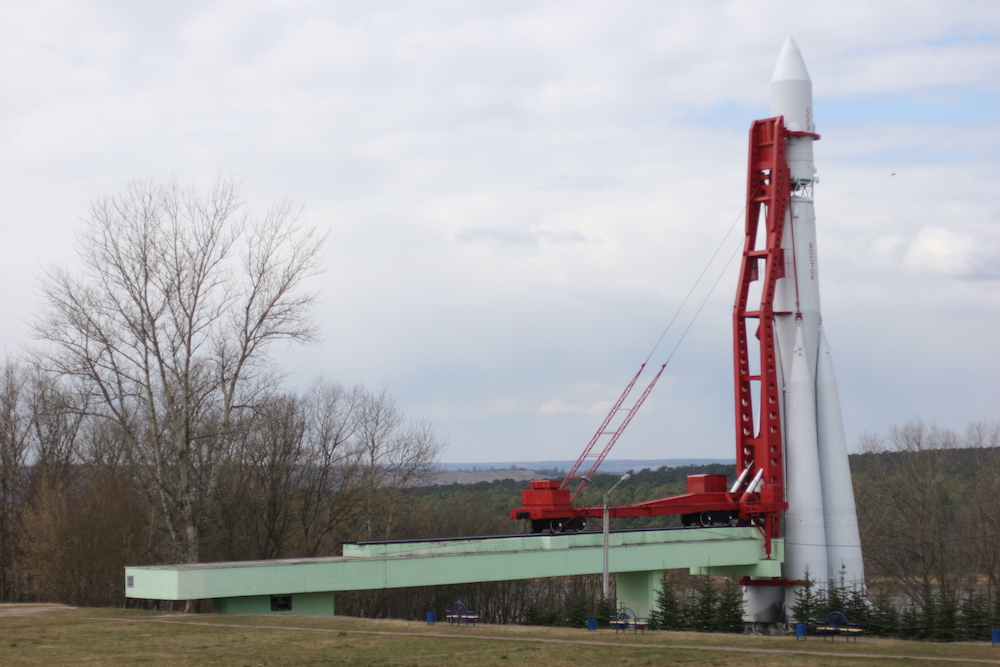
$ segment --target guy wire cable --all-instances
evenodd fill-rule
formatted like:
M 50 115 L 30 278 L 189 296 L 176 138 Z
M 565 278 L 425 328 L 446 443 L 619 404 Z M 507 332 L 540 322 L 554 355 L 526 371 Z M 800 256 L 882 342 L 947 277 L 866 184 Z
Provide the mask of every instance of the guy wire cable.
M 741 243 L 734 251 L 723 267 L 708 293 L 707 293 L 675 345 L 667 359 L 664 365 L 668 364 L 674 355 L 686 335 L 693 325 L 703 308 L 723 277 L 725 271 L 739 252 L 742 245 Z
M 644 363 L 648 363 L 659 346 L 689 300 L 730 236 L 733 230 L 743 217 L 747 209 L 746 205 L 738 215 L 685 297 L 679 306 L 665 329 L 652 348 Z M 735 253 L 728 260 L 703 301 L 696 312 L 694 317 L 688 325 L 677 344 L 671 352 L 667 360 L 669 362 L 684 336 L 690 328 L 708 299 L 721 279 L 722 275 L 733 259 Z

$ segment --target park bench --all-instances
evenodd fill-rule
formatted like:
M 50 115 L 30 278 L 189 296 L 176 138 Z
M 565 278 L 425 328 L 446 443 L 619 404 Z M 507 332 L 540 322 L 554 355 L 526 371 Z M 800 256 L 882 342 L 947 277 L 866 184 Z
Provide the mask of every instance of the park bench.
M 456 601 L 446 610 L 445 617 L 449 624 L 461 624 L 464 622 L 467 627 L 471 621 L 474 627 L 480 616 L 478 612 L 469 610 L 465 604 L 461 601 Z
M 849 622 L 845 614 L 839 611 L 833 611 L 828 614 L 824 622 L 817 622 L 816 631 L 824 636 L 824 642 L 829 638 L 833 640 L 836 636 L 841 635 L 849 642 L 852 637 L 856 643 L 858 635 L 864 634 L 864 624 Z
M 640 630 L 644 631 L 649 625 L 649 619 L 645 617 L 638 617 L 631 608 L 623 606 L 613 615 L 609 619 L 609 624 L 615 629 L 616 634 L 620 631 L 624 632 L 631 628 L 635 634 Z

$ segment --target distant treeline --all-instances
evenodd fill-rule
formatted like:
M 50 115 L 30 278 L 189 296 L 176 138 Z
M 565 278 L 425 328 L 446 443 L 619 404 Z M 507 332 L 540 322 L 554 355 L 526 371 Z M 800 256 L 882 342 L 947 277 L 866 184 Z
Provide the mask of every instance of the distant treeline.
M 321 383 L 302 395 L 271 392 L 230 429 L 230 441 L 213 463 L 212 477 L 194 479 L 201 558 L 207 560 L 282 558 L 337 555 L 343 542 L 507 534 L 522 532 L 526 526 L 508 517 L 527 483 L 504 480 L 467 485 L 423 486 L 438 445 L 427 429 L 406 423 L 388 396 Z M 144 455 L 114 423 L 86 413 L 68 388 L 26 367 L 11 364 L 0 370 L 0 601 L 53 601 L 81 605 L 122 605 L 124 565 L 180 561 L 183 556 L 163 515 L 162 494 L 170 490 L 169 479 L 156 482 L 137 458 Z M 913 421 L 881 435 L 866 435 L 851 461 L 868 580 L 866 590 L 837 598 L 835 582 L 817 582 L 816 598 L 803 614 L 810 618 L 831 605 L 848 604 L 847 612 L 879 633 L 937 639 L 980 638 L 987 627 L 1000 622 L 1000 423 L 972 424 L 963 435 Z M 418 619 L 461 598 L 487 622 L 577 623 L 581 616 L 603 616 L 616 603 L 601 599 L 598 575 L 337 594 L 339 614 Z M 662 628 L 732 629 L 733 606 L 727 603 L 734 583 L 672 573 L 674 603 L 657 609 L 653 621 Z M 684 493 L 688 474 L 733 474 L 732 466 L 712 465 L 638 470 L 614 492 L 613 503 L 622 504 Z M 601 491 L 619 481 L 617 475 L 598 475 L 581 497 L 584 504 L 600 505 Z M 614 521 L 615 529 L 678 525 L 676 516 Z
M 184 534 L 179 505 L 190 494 L 200 562 L 324 556 L 338 553 L 342 542 L 417 537 L 433 531 L 433 512 L 409 495 L 412 487 L 427 482 L 439 444 L 427 426 L 406 421 L 388 394 L 318 383 L 302 394 L 274 391 L 258 398 L 253 407 L 231 423 L 224 446 L 202 440 L 194 451 L 201 455 L 214 446 L 213 460 L 199 462 L 182 495 L 176 458 L 157 467 L 151 445 L 138 446 L 115 422 L 82 411 L 78 398 L 64 386 L 26 368 L 10 364 L 0 368 L 0 602 L 46 601 L 85 606 L 111 606 L 124 604 L 123 570 L 126 565 L 190 562 L 184 546 L 193 540 Z
M 943 640 L 985 638 L 988 627 L 1000 627 L 1000 422 L 971 424 L 962 434 L 914 420 L 883 434 L 865 434 L 860 441 L 861 452 L 850 456 L 868 584 L 864 591 L 844 586 L 842 582 L 817 582 L 812 597 L 798 612 L 802 618 L 812 620 L 835 608 L 846 612 L 853 621 L 866 623 L 872 633 L 898 637 Z M 524 482 L 504 480 L 476 484 L 429 487 L 412 490 L 438 512 L 439 537 L 505 533 L 510 529 L 509 509 L 519 505 Z M 708 622 L 708 610 L 728 584 L 720 580 L 711 584 L 680 571 L 670 575 L 672 606 L 657 609 L 653 622 L 663 628 L 720 628 L 724 621 Z M 510 590 L 525 587 L 520 604 L 525 619 L 563 624 L 580 613 L 567 613 L 570 606 L 578 610 L 585 590 L 590 612 L 606 608 L 595 588 L 583 586 L 570 577 L 557 595 L 550 584 L 507 582 Z M 635 471 L 633 477 L 616 489 L 612 500 L 616 505 L 684 493 L 687 475 L 711 473 L 733 475 L 732 466 L 710 465 Z M 600 488 L 608 488 L 619 479 L 619 475 L 598 475 L 581 497 L 584 504 L 600 505 Z M 615 528 L 679 525 L 675 516 L 615 521 Z M 463 588 L 465 597 L 475 601 L 478 587 Z
M 527 482 L 512 480 L 496 480 L 471 484 L 440 485 L 414 489 L 413 493 L 438 504 L 463 506 L 483 505 L 495 514 L 493 525 L 498 534 L 519 532 L 525 527 L 509 519 L 509 511 L 521 504 L 521 491 L 527 488 Z M 731 481 L 735 475 L 733 465 L 709 464 L 670 468 L 664 467 L 634 471 L 630 479 L 615 490 L 611 500 L 615 504 L 625 504 L 686 493 L 687 476 L 699 474 L 726 474 Z M 602 489 L 611 488 L 622 476 L 618 474 L 597 474 L 592 483 L 585 487 L 578 500 L 581 505 L 599 506 L 603 503 Z M 615 519 L 615 529 L 665 527 L 681 526 L 680 519 L 674 516 Z M 477 532 L 433 536 L 446 537 L 487 533 Z
M 973 423 L 961 434 L 916 420 L 890 429 L 887 434 L 867 434 L 861 438 L 861 453 L 851 457 L 869 596 L 875 616 L 888 634 L 917 638 L 958 639 L 973 635 L 982 640 L 987 625 L 1000 626 L 1000 422 Z

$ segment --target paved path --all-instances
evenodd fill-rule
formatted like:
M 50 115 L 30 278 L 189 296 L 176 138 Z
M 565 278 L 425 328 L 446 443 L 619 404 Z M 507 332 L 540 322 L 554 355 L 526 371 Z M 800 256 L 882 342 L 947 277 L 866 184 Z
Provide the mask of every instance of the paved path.
M 57 611 L 74 609 L 74 607 L 58 604 L 36 604 L 4 603 L 0 605 L 0 617 L 6 617 L 29 616 L 41 615 Z

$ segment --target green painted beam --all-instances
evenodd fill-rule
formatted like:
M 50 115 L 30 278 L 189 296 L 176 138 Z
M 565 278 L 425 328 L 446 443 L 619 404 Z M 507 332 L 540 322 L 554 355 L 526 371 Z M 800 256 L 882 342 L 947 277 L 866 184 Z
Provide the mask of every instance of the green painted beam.
M 466 583 L 599 573 L 603 571 L 602 534 L 588 533 L 397 543 L 345 545 L 345 557 L 130 567 L 125 568 L 127 598 L 174 600 L 245 597 Z M 765 559 L 763 539 L 755 528 L 714 528 L 682 530 L 622 531 L 610 534 L 610 572 L 649 572 L 680 568 L 726 568 L 734 573 L 765 577 L 779 576 L 784 547 L 781 539 L 774 543 L 774 559 Z

